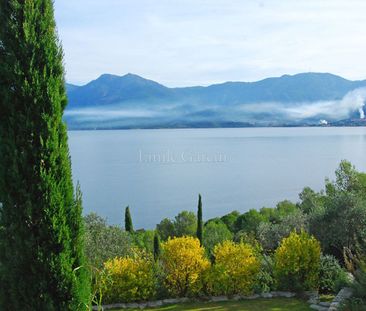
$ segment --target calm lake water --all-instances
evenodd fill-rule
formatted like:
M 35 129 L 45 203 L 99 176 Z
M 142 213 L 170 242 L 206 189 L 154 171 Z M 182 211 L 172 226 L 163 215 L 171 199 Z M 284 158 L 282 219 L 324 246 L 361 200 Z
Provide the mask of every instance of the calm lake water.
M 174 217 L 179 211 L 186 210 L 196 211 L 198 192 L 203 195 L 204 219 L 220 216 L 233 210 L 243 212 L 253 208 L 272 207 L 280 200 L 288 199 L 296 201 L 299 193 L 305 185 L 318 190 L 323 189 L 325 177 L 334 178 L 334 171 L 342 159 L 350 160 L 359 170 L 366 171 L 366 128 L 246 128 L 244 129 L 189 129 L 90 131 L 69 131 L 69 140 L 74 179 L 80 181 L 84 199 L 84 213 L 96 212 L 114 224 L 123 224 L 125 206 L 130 205 L 135 228 L 152 228 L 165 217 Z

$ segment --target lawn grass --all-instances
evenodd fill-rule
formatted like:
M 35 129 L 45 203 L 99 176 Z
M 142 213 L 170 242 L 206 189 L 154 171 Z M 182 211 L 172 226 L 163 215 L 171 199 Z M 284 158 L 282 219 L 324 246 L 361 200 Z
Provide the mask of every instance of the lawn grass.
M 289 298 L 275 298 L 273 299 L 262 299 L 254 300 L 236 301 L 211 303 L 187 303 L 183 304 L 169 305 L 162 307 L 156 308 L 146 309 L 144 310 L 165 311 L 204 311 L 208 310 L 223 311 L 235 310 L 242 311 L 307 311 L 312 310 L 306 302 L 301 300 Z

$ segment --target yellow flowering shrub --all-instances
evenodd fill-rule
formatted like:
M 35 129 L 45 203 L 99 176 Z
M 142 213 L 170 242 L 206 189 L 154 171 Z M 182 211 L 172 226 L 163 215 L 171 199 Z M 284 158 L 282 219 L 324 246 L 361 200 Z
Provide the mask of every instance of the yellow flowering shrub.
M 303 231 L 298 234 L 294 230 L 289 237 L 283 239 L 280 245 L 275 252 L 275 264 L 274 269 L 277 285 L 280 289 L 300 291 L 303 290 L 313 290 L 318 288 L 319 282 L 320 257 L 321 251 L 320 243 L 312 236 Z
M 107 285 L 103 294 L 103 303 L 109 303 L 126 302 L 147 300 L 154 297 L 156 290 L 156 284 L 154 272 L 154 264 L 152 259 L 148 257 L 136 254 L 132 257 L 116 258 L 107 261 L 104 265 L 105 274 L 107 279 Z
M 214 248 L 213 254 L 215 262 L 210 272 L 208 283 L 208 287 L 212 294 L 217 295 L 249 294 L 252 290 L 258 274 L 260 270 L 260 260 L 257 258 L 255 250 L 249 244 L 241 243 L 235 243 L 231 241 L 225 241 Z
M 202 287 L 202 276 L 204 271 L 208 269 L 210 265 L 209 261 L 205 257 L 205 253 L 204 248 L 200 246 L 200 242 L 197 238 L 189 237 L 181 237 L 170 239 L 162 244 L 161 264 L 165 275 L 165 284 L 169 292 L 174 296 L 184 296 L 198 294 Z

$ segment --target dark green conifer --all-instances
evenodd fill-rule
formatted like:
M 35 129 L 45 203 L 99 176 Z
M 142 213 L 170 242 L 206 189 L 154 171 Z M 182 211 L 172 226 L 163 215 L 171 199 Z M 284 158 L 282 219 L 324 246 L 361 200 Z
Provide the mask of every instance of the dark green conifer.
M 82 233 L 81 195 L 79 190 L 74 194 L 66 128 L 62 118 L 67 101 L 65 87 L 63 63 L 63 53 L 57 36 L 52 0 L 0 0 L 0 201 L 2 206 L 0 210 L 0 310 L 85 310 L 89 297 L 89 280 L 84 263 Z
M 134 229 L 133 228 L 132 218 L 130 212 L 129 206 L 127 206 L 125 210 L 125 230 L 128 232 L 133 233 Z
M 158 259 L 160 255 L 161 250 L 160 249 L 160 237 L 158 233 L 156 232 L 155 231 L 154 240 L 154 257 L 155 261 L 158 260 Z
M 201 247 L 203 244 L 203 229 L 202 212 L 202 201 L 200 193 L 199 196 L 198 204 L 197 217 L 197 237 L 200 241 Z

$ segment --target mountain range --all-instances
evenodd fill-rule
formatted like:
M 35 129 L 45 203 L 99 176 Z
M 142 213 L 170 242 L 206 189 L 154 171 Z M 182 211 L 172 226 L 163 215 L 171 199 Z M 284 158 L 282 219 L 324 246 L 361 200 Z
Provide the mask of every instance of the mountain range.
M 269 78 L 255 82 L 228 82 L 206 86 L 170 88 L 159 83 L 133 74 L 127 74 L 123 76 L 105 74 L 81 87 L 67 83 L 66 87 L 69 103 L 64 116 L 70 129 L 146 128 L 175 127 L 230 127 L 253 126 L 288 126 L 338 124 L 347 125 L 352 123 L 364 125 L 364 112 L 363 108 L 366 97 L 366 80 L 353 81 L 328 73 L 300 73 L 300 74 Z

